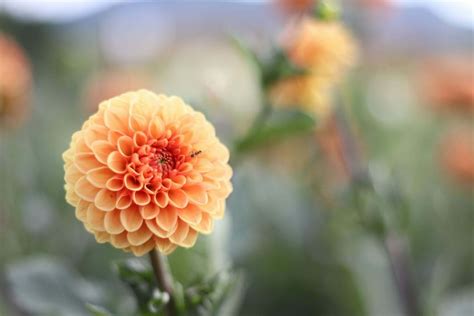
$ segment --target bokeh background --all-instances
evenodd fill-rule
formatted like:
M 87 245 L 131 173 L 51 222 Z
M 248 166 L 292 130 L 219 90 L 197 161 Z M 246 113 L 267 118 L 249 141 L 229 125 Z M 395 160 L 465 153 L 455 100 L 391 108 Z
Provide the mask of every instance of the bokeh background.
M 124 91 L 144 87 L 159 93 L 179 95 L 202 112 L 215 124 L 219 137 L 229 146 L 246 132 L 260 108 L 259 70 L 238 50 L 232 38 L 236 37 L 264 57 L 278 41 L 285 24 L 296 17 L 271 1 L 235 1 L 55 2 L 2 0 L 0 4 L 0 30 L 21 46 L 31 71 L 31 90 L 26 93 L 22 115 L 11 119 L 0 128 L 0 315 L 86 315 L 85 302 L 106 306 L 117 315 L 132 315 L 134 302 L 127 288 L 118 281 L 110 263 L 130 256 L 94 240 L 74 217 L 74 210 L 64 201 L 62 152 L 67 148 L 71 135 L 95 109 L 99 101 Z M 413 276 L 425 315 L 458 316 L 474 315 L 474 207 L 473 202 L 474 8 L 471 1 L 343 0 L 343 19 L 359 43 L 359 62 L 345 85 L 348 96 L 349 119 L 377 190 L 388 202 L 373 206 L 381 211 L 408 246 Z M 329 128 L 293 136 L 254 150 L 235 165 L 234 187 L 225 219 L 219 222 L 213 235 L 200 238 L 197 246 L 191 250 L 178 249 L 170 258 L 173 274 L 183 285 L 231 266 L 242 272 L 241 294 L 232 301 L 238 315 L 355 315 L 394 316 L 403 315 L 383 245 L 361 227 L 356 218 L 357 205 L 351 198 L 348 177 L 337 152 L 338 135 Z M 0 74 L 0 81 L 15 81 L 18 71 Z

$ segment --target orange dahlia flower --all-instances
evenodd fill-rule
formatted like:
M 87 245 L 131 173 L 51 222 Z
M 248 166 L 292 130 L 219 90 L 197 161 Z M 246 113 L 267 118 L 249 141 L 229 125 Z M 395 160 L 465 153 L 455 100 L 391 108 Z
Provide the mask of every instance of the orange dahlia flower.
M 13 124 L 17 123 L 23 119 L 27 112 L 28 95 L 30 91 L 31 72 L 29 63 L 22 49 L 10 38 L 0 33 L 0 121 L 9 124 Z
M 355 63 L 356 55 L 356 46 L 351 35 L 341 23 L 336 21 L 319 21 L 310 18 L 306 18 L 287 30 L 284 36 L 285 47 L 288 56 L 292 62 L 301 67 L 307 69 L 309 74 L 288 78 L 276 83 L 270 90 L 270 98 L 274 104 L 282 106 L 298 106 L 319 116 L 324 116 L 329 112 L 333 87 L 343 78 L 346 70 Z
M 64 152 L 66 200 L 76 208 L 76 216 L 100 243 L 108 242 L 117 248 L 133 252 L 137 257 L 155 248 L 165 254 L 171 253 L 177 246 L 193 247 L 199 233 L 208 234 L 213 230 L 213 221 L 224 216 L 225 201 L 232 190 L 230 179 L 233 171 L 228 164 L 229 152 L 216 136 L 214 128 L 205 118 L 203 114 L 194 110 L 179 98 L 155 94 L 146 90 L 126 93 L 103 102 L 99 106 L 98 112 L 90 117 L 83 125 L 81 130 L 73 134 L 70 148 Z

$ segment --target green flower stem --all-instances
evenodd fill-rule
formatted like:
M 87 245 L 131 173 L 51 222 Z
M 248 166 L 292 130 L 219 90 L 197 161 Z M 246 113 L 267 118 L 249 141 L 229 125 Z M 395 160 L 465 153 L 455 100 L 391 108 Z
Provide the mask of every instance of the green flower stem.
M 413 282 L 413 277 L 411 273 L 409 256 L 406 250 L 407 250 L 406 244 L 395 235 L 388 233 L 384 240 L 384 247 L 388 257 L 395 282 L 397 285 L 399 296 L 407 316 L 417 316 L 421 315 L 419 308 L 415 284 Z
M 367 225 L 368 230 L 381 240 L 388 258 L 398 293 L 400 301 L 407 316 L 417 316 L 421 315 L 417 291 L 411 270 L 410 259 L 406 243 L 401 242 L 400 238 L 393 233 L 385 232 L 385 227 L 382 233 L 376 231 Z M 351 182 L 353 186 L 365 188 L 373 190 L 373 184 L 368 173 L 367 167 L 361 156 L 354 136 L 346 118 L 349 114 L 350 109 L 347 95 L 341 93 L 340 103 L 345 103 L 345 106 L 340 106 L 337 110 L 335 117 L 337 129 L 339 130 L 342 139 L 341 144 L 341 151 Z M 361 218 L 362 223 L 367 223 L 364 213 L 359 204 L 357 207 L 359 217 Z
M 177 314 L 174 297 L 173 285 L 173 281 L 167 258 L 155 249 L 152 249 L 149 253 L 150 260 L 156 280 L 158 288 L 163 292 L 167 292 L 170 298 L 169 302 L 165 305 L 164 316 L 176 316 Z

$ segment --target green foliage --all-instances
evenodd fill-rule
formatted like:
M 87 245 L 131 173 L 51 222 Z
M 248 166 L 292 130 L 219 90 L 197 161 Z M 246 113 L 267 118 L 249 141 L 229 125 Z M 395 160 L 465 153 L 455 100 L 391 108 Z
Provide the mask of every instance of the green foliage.
M 259 121 L 257 120 L 254 126 L 245 137 L 237 141 L 235 147 L 236 153 L 241 153 L 282 140 L 282 139 L 300 134 L 307 133 L 313 130 L 315 126 L 315 120 L 309 115 L 301 111 L 275 110 L 270 112 L 267 108 L 263 110 L 266 118 Z

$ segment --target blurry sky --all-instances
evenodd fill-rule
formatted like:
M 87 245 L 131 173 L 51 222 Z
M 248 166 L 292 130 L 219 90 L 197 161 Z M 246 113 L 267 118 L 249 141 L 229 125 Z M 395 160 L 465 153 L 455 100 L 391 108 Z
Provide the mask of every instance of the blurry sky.
M 120 2 L 127 2 L 122 0 L 95 0 L 51 1 L 29 0 L 0 0 L 0 10 L 5 10 L 13 15 L 27 19 L 56 22 L 64 22 L 96 12 Z M 444 19 L 452 23 L 473 28 L 474 28 L 474 0 L 390 0 L 394 3 L 403 7 L 415 6 L 428 8 Z M 233 2 L 264 2 L 269 0 L 236 0 Z M 225 0 L 215 0 L 219 2 Z

